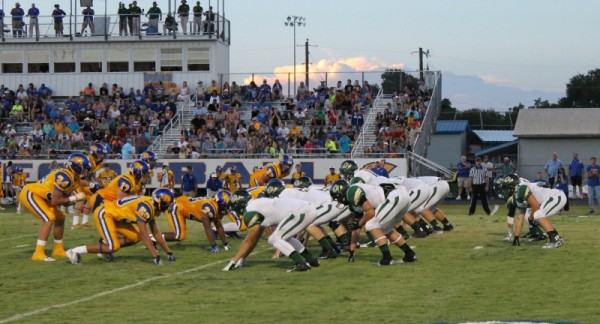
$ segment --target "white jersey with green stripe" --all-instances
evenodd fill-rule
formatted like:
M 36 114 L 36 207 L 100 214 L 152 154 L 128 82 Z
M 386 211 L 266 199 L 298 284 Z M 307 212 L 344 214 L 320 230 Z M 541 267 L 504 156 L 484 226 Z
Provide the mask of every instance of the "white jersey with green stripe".
M 518 208 L 529 208 L 527 201 L 530 195 L 533 195 L 539 203 L 545 202 L 548 198 L 560 195 L 560 191 L 555 189 L 543 188 L 534 183 L 521 183 L 516 187 L 513 200 Z
M 363 195 L 370 204 L 375 208 L 376 208 L 385 202 L 386 198 L 383 190 L 380 186 L 374 185 L 357 183 L 349 187 L 348 192 L 353 193 L 351 199 L 347 199 L 349 203 L 358 207 L 362 207 L 358 204 L 362 200 L 360 196 Z M 352 187 L 356 187 L 360 189 L 352 189 Z
M 327 188 L 323 188 L 319 189 L 317 188 L 313 189 L 312 187 L 308 189 L 298 188 L 286 188 L 280 193 L 279 198 L 289 198 L 302 200 L 311 203 L 316 206 L 328 203 L 334 202 Z
M 280 222 L 304 207 L 311 204 L 302 200 L 287 198 L 261 198 L 252 200 L 247 205 L 245 214 L 252 213 L 262 215 L 260 225 L 263 227 L 280 224 Z

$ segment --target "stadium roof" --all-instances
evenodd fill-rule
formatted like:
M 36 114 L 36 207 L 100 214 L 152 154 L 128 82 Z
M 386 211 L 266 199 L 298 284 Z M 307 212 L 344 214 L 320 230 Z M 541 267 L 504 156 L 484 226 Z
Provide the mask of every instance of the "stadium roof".
M 519 113 L 513 134 L 518 137 L 600 137 L 600 108 L 560 108 L 558 109 L 521 109 Z
M 436 124 L 436 134 L 461 134 L 465 132 L 469 128 L 469 124 L 467 120 L 438 120 Z
M 518 144 L 518 140 L 512 140 L 514 141 L 507 142 L 491 147 L 481 150 L 475 153 L 475 156 L 478 157 L 490 154 L 495 152 L 504 150 Z
M 473 130 L 473 132 L 481 141 L 485 143 L 494 142 L 508 142 L 516 140 L 513 134 L 513 131 L 495 130 Z

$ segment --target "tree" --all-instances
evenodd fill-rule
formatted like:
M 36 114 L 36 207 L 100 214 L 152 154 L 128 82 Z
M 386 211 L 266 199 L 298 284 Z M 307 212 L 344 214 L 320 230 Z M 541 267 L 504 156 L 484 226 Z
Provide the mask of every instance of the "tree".
M 600 107 L 600 69 L 596 69 L 594 70 L 590 70 L 586 75 L 580 74 L 573 76 L 567 84 L 566 97 L 559 99 L 559 107 L 570 108 L 575 107 L 579 108 Z
M 409 88 L 414 88 L 418 83 L 418 79 L 406 73 L 399 69 L 388 69 L 381 75 L 383 92 L 387 94 L 390 94 L 396 91 L 398 92 L 402 90 L 405 86 L 409 86 Z

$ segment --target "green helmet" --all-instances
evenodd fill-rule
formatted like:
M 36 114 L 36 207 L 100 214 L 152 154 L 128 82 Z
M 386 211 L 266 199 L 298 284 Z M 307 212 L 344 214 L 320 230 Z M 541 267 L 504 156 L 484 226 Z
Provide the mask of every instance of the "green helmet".
M 273 198 L 278 197 L 285 188 L 285 185 L 283 181 L 279 179 L 271 179 L 267 184 L 264 193 L 266 198 Z
M 293 185 L 296 188 L 307 188 L 311 186 L 312 185 L 312 181 L 309 177 L 303 176 L 304 177 L 300 177 L 294 180 Z
M 345 179 L 351 179 L 353 176 L 355 171 L 358 170 L 358 165 L 352 160 L 347 160 L 343 162 L 342 163 L 340 167 L 340 172 Z
M 504 176 L 500 175 L 498 175 L 493 181 L 493 187 L 496 192 L 503 195 Z
M 514 192 L 516 187 L 519 183 L 520 181 L 518 176 L 514 174 L 510 174 L 506 176 L 505 176 L 502 181 L 502 188 L 503 196 L 506 197 L 511 196 Z
M 346 180 L 336 180 L 331 186 L 329 191 L 331 196 L 333 200 L 338 202 L 342 204 L 347 204 L 346 197 L 346 193 L 350 185 L 349 184 Z
M 248 203 L 252 198 L 252 196 L 245 190 L 239 190 L 235 192 L 230 196 L 230 203 L 233 210 L 241 214 L 246 207 Z

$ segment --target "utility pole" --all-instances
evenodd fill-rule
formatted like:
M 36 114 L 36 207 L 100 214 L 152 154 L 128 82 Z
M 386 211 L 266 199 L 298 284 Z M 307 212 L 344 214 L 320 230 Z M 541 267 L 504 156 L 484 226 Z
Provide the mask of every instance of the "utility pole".
M 424 52 L 422 48 L 420 46 L 419 51 L 419 61 L 420 79 L 423 80 L 424 80 L 424 76 L 423 61 L 423 56 L 429 57 L 429 50 L 428 50 Z
M 305 46 L 304 44 L 305 50 L 305 83 L 308 88 L 309 86 L 309 47 L 317 47 L 317 45 L 309 45 L 309 39 L 306 39 Z M 297 45 L 300 46 L 302 45 Z

